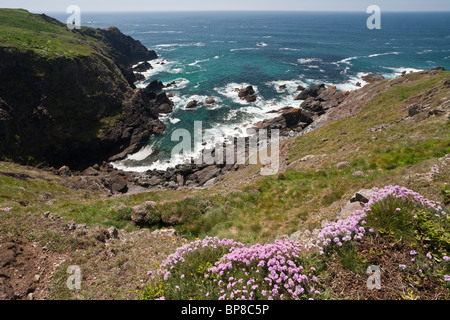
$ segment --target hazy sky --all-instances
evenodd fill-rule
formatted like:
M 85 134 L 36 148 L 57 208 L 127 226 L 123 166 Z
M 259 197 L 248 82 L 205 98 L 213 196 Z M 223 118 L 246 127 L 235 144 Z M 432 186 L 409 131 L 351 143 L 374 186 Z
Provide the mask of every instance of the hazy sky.
M 369 5 L 378 5 L 384 11 L 450 11 L 450 0 L 335 0 L 234 0 L 118 0 L 43 0 L 39 1 L 33 0 L 1 0 L 0 7 L 13 8 L 23 8 L 36 13 L 51 12 L 64 12 L 69 5 L 78 5 L 84 12 L 95 11 L 201 11 L 205 10 L 209 11 L 220 10 L 277 10 L 288 11 L 292 10 L 319 11 L 365 11 Z

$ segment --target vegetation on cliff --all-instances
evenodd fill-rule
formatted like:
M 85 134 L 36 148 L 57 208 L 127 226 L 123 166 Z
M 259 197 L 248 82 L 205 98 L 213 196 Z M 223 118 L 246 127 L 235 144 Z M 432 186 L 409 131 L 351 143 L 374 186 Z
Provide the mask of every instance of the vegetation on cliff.
M 32 14 L 24 10 L 0 9 L 0 133 L 2 137 L 0 144 L 0 153 L 3 159 L 11 159 L 30 164 L 43 163 L 55 166 L 68 165 L 82 168 L 120 153 L 125 155 L 136 150 L 149 140 L 151 135 L 161 133 L 165 127 L 158 119 L 161 104 L 166 104 L 165 110 L 170 112 L 172 104 L 166 96 L 158 97 L 159 92 L 137 90 L 133 83 L 135 79 L 130 66 L 139 62 L 155 59 L 157 55 L 154 51 L 150 51 L 139 42 L 121 33 L 117 28 L 99 29 L 85 28 L 70 30 L 62 23 L 45 15 Z

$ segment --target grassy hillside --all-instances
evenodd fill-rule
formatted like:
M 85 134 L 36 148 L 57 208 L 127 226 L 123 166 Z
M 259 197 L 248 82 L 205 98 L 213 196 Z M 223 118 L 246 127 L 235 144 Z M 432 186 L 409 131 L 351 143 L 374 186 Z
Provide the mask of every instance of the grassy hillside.
M 38 53 L 43 56 L 55 57 L 56 56 L 65 56 L 88 55 L 94 52 L 89 43 L 89 39 L 80 35 L 79 33 L 73 32 L 60 22 L 47 16 L 39 15 L 31 15 L 27 10 L 5 9 L 0 9 L 0 47 L 12 47 L 24 51 L 31 50 Z

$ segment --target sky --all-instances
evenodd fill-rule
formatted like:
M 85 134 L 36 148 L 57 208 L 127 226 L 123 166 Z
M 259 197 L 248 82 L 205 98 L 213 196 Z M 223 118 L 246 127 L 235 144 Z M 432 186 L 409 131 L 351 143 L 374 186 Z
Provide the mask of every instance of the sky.
M 235 0 L 127 0 L 42 0 L 38 1 L 34 0 L 1 0 L 0 7 L 5 8 L 23 8 L 36 13 L 59 12 L 65 12 L 68 6 L 73 5 L 77 5 L 85 12 L 101 12 L 150 11 L 213 11 L 258 10 L 285 11 L 366 11 L 367 7 L 371 5 L 378 5 L 382 11 L 450 11 L 450 0 L 444 0 L 331 0 Z

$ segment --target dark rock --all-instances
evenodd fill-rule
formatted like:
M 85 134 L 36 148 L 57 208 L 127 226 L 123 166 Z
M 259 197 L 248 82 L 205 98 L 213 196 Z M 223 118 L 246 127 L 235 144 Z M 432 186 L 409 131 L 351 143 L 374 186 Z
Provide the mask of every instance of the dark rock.
M 318 84 L 308 89 L 303 90 L 299 95 L 298 94 L 294 100 L 306 100 L 306 99 L 311 97 L 314 98 L 318 96 L 319 96 L 320 93 L 325 90 L 325 85 L 323 84 Z
M 445 67 L 441 66 L 437 67 L 430 70 L 439 71 L 445 71 Z
M 415 105 L 411 107 L 408 110 L 408 114 L 410 117 L 414 117 L 413 116 L 418 114 L 423 111 L 424 108 L 421 106 Z
M 67 177 L 72 175 L 71 171 L 68 166 L 63 166 L 59 168 L 57 172 L 58 174 L 58 175 L 62 176 L 66 176 Z
M 239 90 L 238 95 L 241 100 L 245 100 L 248 102 L 253 102 L 257 100 L 254 89 L 252 86 L 246 86 L 248 87 Z
M 428 113 L 428 117 L 435 116 L 440 116 L 446 113 L 445 112 L 444 110 L 437 109 L 433 109 L 435 110 L 430 110 Z
M 215 99 L 211 97 L 212 98 L 207 99 L 205 102 L 205 104 L 212 104 L 216 102 L 216 100 Z
M 212 165 L 210 166 L 209 166 L 196 173 L 195 174 L 200 184 L 202 185 L 209 180 L 215 177 L 220 173 L 221 169 L 213 165 Z
M 289 128 L 290 127 L 297 125 L 299 122 L 303 122 L 309 124 L 313 122 L 313 119 L 314 115 L 307 111 L 300 108 L 291 108 L 282 112 L 282 116 L 285 118 L 286 124 Z
M 152 68 L 151 64 L 148 62 L 146 61 L 139 64 L 133 68 L 133 71 L 138 72 L 144 72 Z
M 198 101 L 194 100 L 192 101 L 191 101 L 184 107 L 187 109 L 192 109 L 197 108 L 198 104 Z
M 82 175 L 87 176 L 98 176 L 99 174 L 98 170 L 97 170 L 92 167 L 90 167 L 88 168 L 82 172 Z
M 380 74 L 369 74 L 362 76 L 361 79 L 366 82 L 370 84 L 371 83 L 373 83 L 384 80 L 386 78 Z
M 145 89 L 146 92 L 157 92 L 163 89 L 164 85 L 161 81 L 153 80 L 153 81 L 149 83 Z
M 285 85 L 287 84 L 282 84 L 284 85 L 281 85 L 277 88 L 280 90 L 285 90 L 287 86 Z
M 353 197 L 350 200 L 351 203 L 355 202 L 359 202 L 364 204 L 369 202 L 370 199 L 372 194 L 373 194 L 373 191 L 369 189 L 364 189 L 355 193 Z
M 92 44 L 91 48 L 95 53 L 88 55 L 80 55 L 75 58 L 58 55 L 51 57 L 43 57 L 31 50 L 22 51 L 0 47 L 0 136 L 0 154 L 15 161 L 25 163 L 30 159 L 57 168 L 63 165 L 82 170 L 99 161 L 123 159 L 127 154 L 138 151 L 153 135 L 162 133 L 166 127 L 158 118 L 160 112 L 169 113 L 174 106 L 165 94 L 158 95 L 154 92 L 160 85 L 144 90 L 135 89 L 133 82 L 131 66 L 142 61 L 149 61 L 158 57 L 154 51 L 150 51 L 139 42 L 123 34 L 116 28 L 100 29 L 84 28 L 75 32 Z M 65 25 L 51 27 L 57 29 L 55 33 L 68 31 Z
M 111 190 L 114 193 L 124 193 L 128 191 L 128 187 L 127 183 L 124 178 L 123 178 L 119 176 L 116 176 L 110 180 L 109 183 Z
M 306 88 L 301 85 L 299 85 L 296 90 L 297 91 L 301 91 L 306 90 L 304 89 Z
M 361 87 L 362 86 L 360 82 L 357 82 L 356 85 L 357 87 Z
M 319 115 L 323 114 L 327 110 L 333 108 L 337 106 L 345 100 L 349 93 L 348 92 L 340 91 L 338 92 L 334 86 L 332 86 L 324 90 L 321 90 L 319 95 L 316 97 L 309 97 L 302 103 L 300 107 L 306 110 L 310 111 Z

